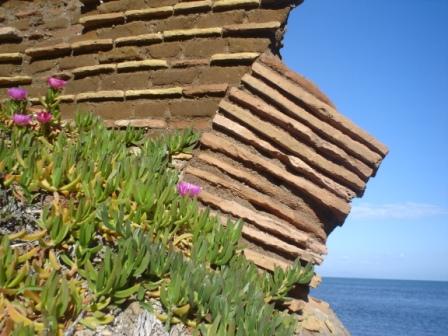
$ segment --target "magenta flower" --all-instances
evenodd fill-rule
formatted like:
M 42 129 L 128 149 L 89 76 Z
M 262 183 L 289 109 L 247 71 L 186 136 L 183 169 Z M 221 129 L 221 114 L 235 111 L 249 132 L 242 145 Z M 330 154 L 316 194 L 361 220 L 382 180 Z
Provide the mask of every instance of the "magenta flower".
M 26 99 L 28 94 L 27 90 L 18 87 L 14 87 L 7 90 L 8 96 L 13 100 L 17 101 L 21 101 Z
M 46 111 L 41 111 L 36 114 L 36 118 L 39 123 L 44 124 L 45 124 L 51 121 L 53 116 L 52 115 L 52 114 Z
M 198 195 L 201 191 L 201 187 L 197 185 L 186 182 L 179 182 L 177 185 L 177 189 L 178 193 L 182 196 L 188 196 L 193 197 Z
M 52 88 L 56 90 L 61 90 L 67 83 L 67 81 L 54 77 L 49 77 L 47 81 L 48 85 Z
M 32 120 L 32 116 L 23 114 L 14 114 L 12 118 L 13 122 L 17 125 L 22 126 L 26 126 L 30 124 Z

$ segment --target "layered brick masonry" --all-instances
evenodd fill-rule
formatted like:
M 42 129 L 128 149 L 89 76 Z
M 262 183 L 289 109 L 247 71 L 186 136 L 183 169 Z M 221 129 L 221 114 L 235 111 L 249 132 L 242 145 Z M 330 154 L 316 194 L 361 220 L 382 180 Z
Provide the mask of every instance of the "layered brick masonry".
M 225 94 L 224 86 L 237 85 L 257 57 L 267 49 L 278 52 L 289 11 L 300 1 L 236 0 L 209 0 L 191 1 L 163 0 L 61 1 L 57 2 L 40 0 L 30 1 L 9 0 L 0 4 L 0 23 L 5 26 L 0 31 L 0 98 L 5 98 L 5 87 L 19 85 L 28 88 L 36 103 L 45 91 L 45 78 L 55 74 L 70 80 L 63 99 L 63 112 L 65 117 L 71 118 L 77 109 L 94 111 L 114 124 L 115 120 L 154 119 L 148 125 L 207 128 L 220 100 Z M 145 125 L 140 122 L 134 125 Z
M 387 151 L 384 146 L 337 112 L 329 100 L 311 83 L 285 66 L 277 56 L 290 9 L 302 1 L 286 0 L 215 0 L 183 1 L 174 0 L 52 1 L 28 1 L 8 0 L 0 6 L 0 21 L 4 26 L 0 31 L 0 87 L 20 85 L 30 89 L 35 105 L 45 90 L 45 78 L 55 74 L 71 80 L 61 100 L 64 117 L 71 118 L 76 109 L 91 110 L 104 117 L 111 126 L 122 127 L 130 126 L 154 129 L 193 127 L 204 130 L 200 147 L 184 172 L 184 179 L 200 184 L 204 190 L 198 197 L 203 204 L 212 208 L 217 215 L 243 219 L 247 223 L 242 232 L 247 245 L 246 256 L 263 268 L 271 269 L 276 265 L 285 267 L 296 258 L 320 265 L 326 253 L 326 239 L 335 227 L 343 223 L 350 210 L 350 199 L 362 195 L 369 178 L 374 175 Z M 3 89 L 0 98 L 5 96 Z

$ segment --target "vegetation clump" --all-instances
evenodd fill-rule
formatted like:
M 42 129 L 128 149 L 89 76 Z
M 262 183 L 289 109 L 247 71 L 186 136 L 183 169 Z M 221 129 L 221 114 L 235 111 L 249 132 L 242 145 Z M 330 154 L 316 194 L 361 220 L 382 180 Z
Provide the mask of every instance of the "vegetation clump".
M 26 91 L 17 87 L 8 91 L 11 98 L 2 108 L 0 114 L 0 196 L 37 208 L 37 216 L 30 216 L 32 225 L 21 225 L 15 212 L 2 203 L 0 227 L 13 222 L 16 226 L 0 236 L 0 329 L 6 335 L 62 335 L 65 331 L 83 328 L 95 329 L 114 320 L 113 309 L 137 301 L 146 309 L 151 310 L 150 298 L 158 298 L 166 313 L 157 315 L 169 329 L 170 324 L 183 322 L 198 335 L 293 335 L 297 319 L 276 309 L 278 303 L 287 300 L 287 294 L 294 284 L 308 284 L 313 274 L 312 266 L 302 267 L 299 261 L 286 271 L 279 268 L 272 273 L 262 273 L 241 254 L 240 240 L 242 223 L 229 220 L 225 226 L 207 209 L 202 209 L 194 197 L 201 191 L 198 186 L 179 181 L 178 173 L 171 164 L 172 155 L 183 152 L 191 152 L 199 136 L 190 130 L 156 139 L 145 138 L 143 131 L 129 128 L 125 130 L 107 129 L 99 118 L 87 113 L 78 113 L 74 121 L 63 126 L 60 117 L 58 98 L 64 85 L 63 81 L 52 78 L 48 93 L 41 103 L 44 108 L 38 112 L 29 108 Z

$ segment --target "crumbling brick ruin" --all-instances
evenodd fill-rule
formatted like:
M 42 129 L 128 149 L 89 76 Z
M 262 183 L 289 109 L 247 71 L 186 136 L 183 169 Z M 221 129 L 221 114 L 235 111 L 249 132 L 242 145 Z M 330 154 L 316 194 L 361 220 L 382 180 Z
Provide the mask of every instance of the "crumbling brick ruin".
M 374 175 L 388 149 L 339 113 L 328 99 L 310 82 L 286 67 L 278 56 L 289 13 L 301 0 L 113 0 L 31 1 L 7 0 L 0 6 L 0 88 L 20 85 L 28 89 L 36 101 L 45 91 L 45 81 L 48 76 L 56 75 L 70 80 L 61 101 L 64 116 L 71 119 L 76 109 L 93 111 L 104 118 L 110 125 L 146 127 L 151 131 L 190 127 L 203 131 L 200 145 L 184 172 L 184 179 L 203 186 L 198 200 L 220 214 L 243 219 L 246 224 L 242 232 L 247 246 L 245 255 L 262 268 L 269 270 L 277 265 L 284 267 L 297 258 L 317 264 L 321 263 L 326 253 L 326 239 L 335 227 L 342 224 L 349 213 L 351 198 L 362 196 L 368 179 Z M 5 97 L 5 90 L 1 90 L 0 98 Z

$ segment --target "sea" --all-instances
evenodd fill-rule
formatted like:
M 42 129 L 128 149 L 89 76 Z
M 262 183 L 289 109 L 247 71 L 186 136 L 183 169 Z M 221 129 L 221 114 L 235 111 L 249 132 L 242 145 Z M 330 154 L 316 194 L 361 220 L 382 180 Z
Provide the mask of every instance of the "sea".
M 448 282 L 424 281 L 389 280 L 336 278 L 324 278 L 322 284 L 316 289 L 312 290 L 311 295 L 328 302 L 346 327 L 353 336 L 448 336 Z

